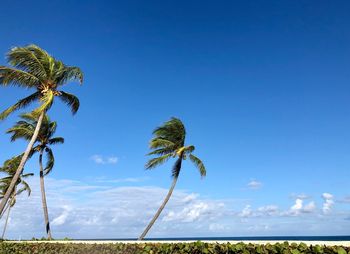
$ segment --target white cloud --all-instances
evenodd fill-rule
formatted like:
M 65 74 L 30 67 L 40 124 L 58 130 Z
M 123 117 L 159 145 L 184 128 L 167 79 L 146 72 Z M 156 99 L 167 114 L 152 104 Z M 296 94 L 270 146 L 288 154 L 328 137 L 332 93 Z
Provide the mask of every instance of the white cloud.
M 118 161 L 118 157 L 112 156 L 104 156 L 96 154 L 96 155 L 91 156 L 91 160 L 92 160 L 97 164 L 116 164 Z
M 258 181 L 253 179 L 253 180 L 250 181 L 247 185 L 248 188 L 253 189 L 260 189 L 262 187 L 262 183 Z
M 295 204 L 288 210 L 290 211 L 283 212 L 282 215 L 293 216 L 298 216 L 302 214 L 312 213 L 315 211 L 316 207 L 314 201 L 310 201 L 308 204 L 304 205 L 304 200 L 299 198 L 298 197 L 295 201 Z
M 258 208 L 258 212 L 262 214 L 260 215 L 271 216 L 277 215 L 279 214 L 279 210 L 278 206 L 274 205 L 269 205 L 261 207 Z
M 239 212 L 239 216 L 242 217 L 249 217 L 253 215 L 253 213 L 251 209 L 251 206 L 250 205 L 246 205 L 241 212 L 240 214 Z
M 346 234 L 346 229 L 350 227 L 350 220 L 343 219 L 349 214 L 338 216 L 335 212 L 329 215 L 333 220 L 325 220 L 315 212 L 322 213 L 322 209 L 317 210 L 313 201 L 306 204 L 297 200 L 290 209 L 284 210 L 276 205 L 268 205 L 253 209 L 252 205 L 246 205 L 242 207 L 241 201 L 222 200 L 202 197 L 197 193 L 176 189 L 160 217 L 150 231 L 149 237 L 203 236 L 232 235 L 257 235 L 262 234 L 275 235 L 288 233 L 297 235 L 306 234 L 315 235 L 328 233 L 333 234 Z M 79 181 L 46 178 L 47 194 L 47 199 L 52 232 L 55 238 L 122 238 L 137 237 L 152 218 L 167 194 L 168 189 L 150 186 L 128 186 L 116 187 L 94 182 L 93 185 Z M 32 188 L 32 195 L 28 198 L 24 195 L 19 197 L 15 206 L 11 213 L 11 220 L 8 227 L 7 237 L 14 239 L 23 238 L 41 237 L 45 235 L 39 183 L 37 178 L 31 178 L 27 180 Z M 0 221 L 1 228 L 4 221 Z M 290 214 L 292 209 L 295 214 Z
M 304 212 L 309 213 L 313 212 L 314 210 L 315 212 L 316 207 L 315 202 L 311 201 L 311 202 L 306 205 L 305 204 L 304 211 Z
M 62 225 L 65 223 L 70 211 L 71 211 L 71 208 L 68 206 L 63 206 L 62 208 L 64 209 L 62 213 L 63 214 L 61 214 L 57 217 L 53 219 L 51 225 L 57 226 Z
M 322 209 L 324 214 L 330 214 L 333 206 L 334 204 L 333 195 L 329 193 L 324 193 L 323 192 L 322 197 L 324 200 L 323 206 Z

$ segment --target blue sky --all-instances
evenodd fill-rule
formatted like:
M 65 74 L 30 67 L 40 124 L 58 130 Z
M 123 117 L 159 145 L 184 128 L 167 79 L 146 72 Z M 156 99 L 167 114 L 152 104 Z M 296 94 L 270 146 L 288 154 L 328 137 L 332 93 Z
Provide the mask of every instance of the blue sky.
M 227 236 L 309 234 L 317 235 L 350 234 L 350 192 L 347 181 L 350 177 L 350 71 L 350 31 L 350 3 L 346 1 L 310 1 L 306 3 L 294 1 L 51 1 L 34 1 L 29 4 L 4 0 L 0 17 L 0 65 L 6 64 L 4 55 L 11 47 L 35 43 L 66 63 L 81 67 L 85 75 L 83 87 L 71 83 L 66 89 L 81 98 L 81 108 L 74 118 L 65 106 L 58 101 L 50 112 L 51 118 L 58 121 L 57 135 L 65 136 L 66 144 L 55 148 L 56 166 L 50 177 L 49 192 L 63 200 L 57 205 L 48 195 L 48 202 L 52 219 L 58 219 L 56 236 L 86 237 L 90 229 L 72 227 L 73 215 L 85 207 L 86 219 L 89 214 L 88 202 L 101 190 L 108 191 L 109 195 L 125 191 L 123 198 L 134 217 L 125 220 L 129 222 L 123 231 L 105 231 L 108 237 L 136 237 L 142 230 L 164 195 L 148 197 L 155 204 L 145 216 L 132 203 L 139 187 L 144 191 L 165 190 L 170 186 L 170 163 L 153 171 L 145 171 L 147 144 L 154 128 L 172 116 L 180 117 L 187 127 L 187 143 L 196 145 L 196 153 L 206 164 L 208 175 L 203 181 L 193 166 L 185 162 L 177 187 L 178 202 L 170 205 L 150 236 L 221 235 Z M 1 88 L 0 108 L 4 109 L 31 92 L 13 88 Z M 8 135 L 0 135 L 1 161 L 24 150 L 25 142 L 10 144 Z M 19 238 L 21 216 L 13 217 L 14 225 L 9 227 L 9 237 Z M 103 223 L 97 219 L 89 224 L 96 233 L 95 237 L 106 237 L 103 233 L 99 233 Z M 222 210 L 222 217 L 210 217 L 208 224 L 195 230 L 196 226 L 203 225 L 203 211 L 213 215 Z M 17 119 L 16 115 L 0 123 L 0 131 L 4 132 Z M 66 184 L 79 187 L 77 192 L 60 192 L 59 186 Z M 41 226 L 22 237 L 42 236 Z M 36 159 L 28 163 L 27 170 L 37 172 Z M 304 225 L 310 222 L 310 229 L 299 232 L 294 225 Z M 29 199 L 23 198 L 22 205 L 27 206 L 36 200 L 35 196 Z M 140 216 L 146 217 L 136 223 L 135 218 Z M 174 228 L 173 221 L 177 221 L 178 228 Z

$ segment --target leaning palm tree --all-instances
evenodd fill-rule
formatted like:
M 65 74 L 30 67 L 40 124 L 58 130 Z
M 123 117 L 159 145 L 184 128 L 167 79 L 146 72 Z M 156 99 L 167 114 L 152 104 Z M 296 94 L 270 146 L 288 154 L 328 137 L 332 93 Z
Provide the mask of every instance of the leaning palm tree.
M 43 212 L 44 212 L 45 228 L 48 239 L 51 240 L 52 238 L 49 221 L 48 211 L 46 199 L 45 187 L 44 180 L 44 176 L 50 173 L 53 168 L 54 164 L 54 157 L 53 152 L 50 146 L 57 144 L 64 144 L 64 138 L 60 137 L 52 137 L 55 133 L 58 124 L 54 121 L 52 122 L 46 113 L 43 118 L 41 127 L 38 134 L 37 139 L 38 144 L 32 149 L 30 156 L 37 152 L 39 153 L 40 182 L 42 202 Z M 22 120 L 17 122 L 14 127 L 10 128 L 7 132 L 12 134 L 11 141 L 14 141 L 20 138 L 27 140 L 30 140 L 33 135 L 36 126 L 38 121 L 36 116 L 33 114 L 22 114 L 21 116 Z M 43 154 L 46 153 L 47 160 L 45 168 L 43 166 Z
M 15 184 L 15 187 L 11 194 L 8 202 L 6 208 L 0 217 L 0 219 L 7 210 L 6 220 L 4 226 L 3 232 L 1 238 L 3 239 L 5 234 L 8 222 L 10 212 L 11 208 L 15 205 L 16 201 L 16 197 L 20 194 L 25 191 L 27 192 L 28 196 L 30 196 L 31 190 L 27 182 L 22 179 L 33 176 L 32 172 L 27 174 L 22 174 Z M 17 156 L 5 161 L 2 167 L 0 167 L 0 172 L 4 173 L 7 175 L 0 179 L 0 199 L 2 199 L 7 191 L 16 172 L 16 170 L 20 162 L 22 156 Z
M 191 153 L 196 149 L 193 145 L 185 146 L 185 139 L 186 133 L 185 128 L 180 119 L 172 118 L 153 131 L 154 138 L 151 139 L 149 147 L 154 150 L 147 155 L 157 155 L 159 156 L 148 161 L 146 165 L 146 169 L 152 169 L 164 163 L 171 158 L 177 158 L 172 169 L 172 175 L 173 181 L 167 195 L 162 204 L 151 221 L 137 240 L 142 240 L 146 235 L 161 213 L 171 196 L 176 184 L 181 169 L 182 161 L 188 158 L 192 161 L 199 170 L 201 177 L 206 176 L 206 170 L 202 161 Z
M 35 45 L 31 45 L 24 47 L 16 47 L 11 49 L 7 55 L 8 63 L 12 66 L 0 66 L 0 85 L 5 86 L 11 85 L 37 90 L 27 97 L 20 100 L 15 104 L 4 111 L 0 115 L 0 120 L 4 119 L 9 115 L 15 111 L 26 107 L 35 101 L 39 101 L 40 106 L 33 111 L 33 114 L 37 115 L 38 119 L 36 127 L 24 153 L 20 163 L 9 187 L 0 204 L 0 215 L 4 209 L 5 205 L 8 201 L 16 183 L 21 173 L 31 151 L 34 143 L 37 139 L 37 137 L 44 115 L 51 107 L 56 96 L 60 98 L 65 103 L 70 106 L 73 114 L 76 113 L 79 107 L 79 101 L 77 97 L 72 94 L 59 90 L 60 87 L 71 81 L 79 81 L 81 84 L 83 80 L 83 75 L 81 71 L 78 67 L 67 66 L 62 62 L 49 55 L 46 51 Z

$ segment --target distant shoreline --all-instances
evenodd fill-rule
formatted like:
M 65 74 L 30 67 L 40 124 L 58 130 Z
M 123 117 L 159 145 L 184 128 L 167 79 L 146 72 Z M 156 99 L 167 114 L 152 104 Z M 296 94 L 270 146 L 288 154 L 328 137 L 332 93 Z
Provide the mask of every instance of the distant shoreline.
M 115 244 L 119 243 L 126 244 L 130 244 L 153 243 L 189 243 L 199 241 L 197 240 L 148 240 L 144 241 L 130 240 L 70 240 L 36 241 L 25 240 L 19 241 L 14 240 L 7 242 L 24 243 L 50 243 L 73 244 Z M 215 243 L 224 244 L 228 243 L 233 244 L 242 243 L 247 244 L 251 243 L 252 244 L 273 244 L 286 242 L 290 243 L 304 243 L 308 245 L 318 245 L 335 246 L 339 246 L 350 247 L 350 241 L 323 241 L 291 240 L 240 240 L 200 240 L 201 242 L 210 243 Z

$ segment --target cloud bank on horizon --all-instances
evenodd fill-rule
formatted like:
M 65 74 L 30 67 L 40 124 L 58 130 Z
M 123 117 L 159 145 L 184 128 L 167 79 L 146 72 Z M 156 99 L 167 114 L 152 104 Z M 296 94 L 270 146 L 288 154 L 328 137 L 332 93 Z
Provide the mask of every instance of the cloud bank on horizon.
M 298 196 L 288 207 L 282 207 L 275 204 L 268 204 L 258 207 L 235 200 L 224 200 L 202 197 L 198 194 L 183 190 L 175 190 L 167 206 L 150 232 L 149 237 L 230 236 L 283 235 L 335 235 L 348 234 L 347 230 L 350 226 L 349 211 L 337 209 L 337 201 L 331 193 L 322 193 L 319 200 L 311 200 L 307 202 Z M 142 231 L 144 227 L 149 221 L 167 193 L 167 189 L 151 186 L 111 186 L 99 181 L 88 183 L 66 179 L 62 180 L 47 178 L 46 180 L 49 214 L 54 238 L 61 238 L 68 237 L 77 239 L 88 238 L 136 238 Z M 33 191 L 30 197 L 20 197 L 11 214 L 6 238 L 14 239 L 25 239 L 44 236 L 44 229 L 39 186 L 37 179 L 33 178 L 29 180 Z

